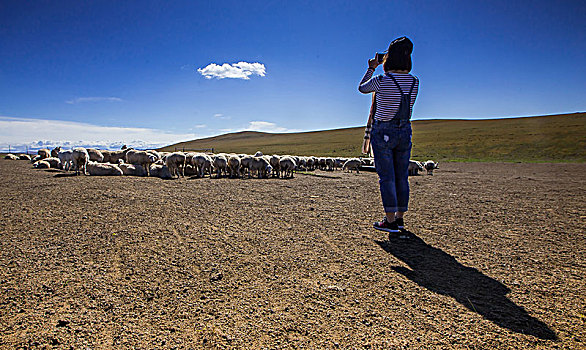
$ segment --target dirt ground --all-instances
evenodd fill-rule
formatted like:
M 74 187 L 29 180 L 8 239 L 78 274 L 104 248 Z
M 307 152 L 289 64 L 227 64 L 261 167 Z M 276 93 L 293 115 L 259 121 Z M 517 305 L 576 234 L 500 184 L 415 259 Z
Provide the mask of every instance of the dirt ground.
M 298 174 L 294 179 L 196 179 L 162 180 L 157 178 L 65 176 L 58 170 L 36 170 L 26 161 L 0 160 L 0 349 L 73 349 L 330 348 L 578 349 L 586 347 L 586 164 L 524 164 L 444 163 L 434 176 L 410 177 L 411 199 L 406 225 L 414 237 L 402 240 L 372 229 L 372 221 L 382 218 L 376 173 L 317 172 L 330 178 Z

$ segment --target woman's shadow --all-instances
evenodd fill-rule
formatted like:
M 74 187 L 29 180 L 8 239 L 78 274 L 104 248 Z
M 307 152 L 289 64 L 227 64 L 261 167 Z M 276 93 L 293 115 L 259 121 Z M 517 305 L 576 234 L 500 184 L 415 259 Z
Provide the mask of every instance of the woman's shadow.
M 437 293 L 450 296 L 467 308 L 500 326 L 508 329 L 514 332 L 531 335 L 542 339 L 557 340 L 556 334 L 544 323 L 529 315 L 523 307 L 517 305 L 505 296 L 511 290 L 498 281 L 485 275 L 476 269 L 462 265 L 455 258 L 439 249 L 427 244 L 420 238 L 410 233 L 410 239 L 393 238 L 389 241 L 374 241 L 383 249 L 408 265 L 411 269 L 401 266 L 393 266 L 392 269 L 423 287 Z

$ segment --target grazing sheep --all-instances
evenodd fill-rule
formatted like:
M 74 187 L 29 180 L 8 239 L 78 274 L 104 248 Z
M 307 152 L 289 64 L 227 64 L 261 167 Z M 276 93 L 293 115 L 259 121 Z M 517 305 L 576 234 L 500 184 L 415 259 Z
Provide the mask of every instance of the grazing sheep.
M 307 157 L 306 164 L 306 169 L 310 171 L 313 171 L 315 168 L 315 161 L 314 157 Z
M 88 148 L 87 151 L 89 155 L 90 158 L 89 161 L 99 162 L 103 162 L 104 160 L 104 155 L 99 150 L 91 148 Z
M 423 167 L 427 170 L 427 174 L 429 175 L 433 175 L 433 170 L 435 169 L 439 169 L 439 162 L 437 163 L 431 160 L 427 160 L 424 164 L 423 162 Z
M 236 155 L 232 155 L 228 160 L 228 167 L 230 175 L 231 178 L 237 177 L 236 178 L 240 177 L 240 172 L 241 162 L 240 158 Z
M 43 160 L 39 160 L 33 164 L 33 167 L 39 169 L 47 169 L 51 167 L 50 163 L 47 162 Z
M 197 167 L 197 170 L 199 174 L 199 177 L 204 177 L 206 172 L 207 172 L 211 175 L 212 158 L 205 154 L 197 154 L 193 159 L 193 165 Z
M 254 157 L 250 155 L 243 155 L 245 156 L 241 157 L 241 171 L 243 175 L 243 177 L 246 170 L 248 171 L 248 176 L 250 179 L 251 175 L 251 170 L 252 162 Z
M 256 171 L 258 178 L 267 178 L 268 176 L 272 171 L 272 166 L 271 166 L 269 161 L 264 157 L 260 156 L 261 157 L 253 157 L 252 160 L 250 167 L 250 171 L 251 171 L 253 176 Z
M 51 157 L 51 152 L 47 149 L 39 149 L 38 151 L 38 155 L 42 157 L 40 158 L 43 159 Z
M 21 154 L 18 156 L 19 160 L 29 160 L 30 162 L 31 158 L 28 154 Z
M 373 158 L 368 158 L 369 157 L 365 158 L 360 158 L 362 163 L 362 165 L 368 166 L 372 166 L 374 165 L 374 161 Z
M 186 156 L 186 165 L 194 165 L 194 158 L 197 154 L 193 152 L 190 152 L 185 154 Z
M 72 155 L 74 168 L 76 176 L 77 175 L 79 175 L 80 166 L 82 168 L 84 175 L 87 175 L 87 172 L 86 167 L 89 160 L 89 155 L 86 149 L 82 147 L 78 147 L 73 149 Z
M 150 166 L 149 172 L 151 177 L 156 177 L 164 179 L 168 179 L 173 178 L 169 169 L 166 165 L 154 164 Z
M 217 178 L 220 178 L 222 174 L 226 174 L 228 169 L 228 162 L 225 156 L 223 155 L 216 155 L 213 157 L 213 161 L 212 163 L 213 167 L 216 172 L 217 176 Z
M 333 171 L 334 169 L 335 162 L 333 158 L 327 158 L 325 159 L 327 170 L 329 171 Z
M 417 176 L 419 171 L 423 171 L 424 169 L 421 163 L 417 161 L 411 160 L 409 160 L 408 171 L 408 175 L 411 176 Z
M 122 171 L 124 176 L 140 176 L 142 177 L 147 176 L 147 171 L 144 167 L 140 165 L 130 164 L 124 163 L 121 159 L 118 165 L 118 166 Z
M 262 157 L 263 155 L 264 154 L 260 151 L 257 151 L 254 156 L 255 157 Z
M 296 164 L 293 158 L 289 156 L 285 156 L 280 159 L 279 165 L 280 163 L 281 175 L 283 178 L 288 177 L 293 178 L 293 173 L 296 168 Z
M 318 158 L 318 166 L 320 170 L 325 170 L 327 166 L 326 158 L 320 157 L 322 158 Z
M 123 172 L 117 165 L 108 163 L 88 162 L 86 166 L 87 172 L 92 176 L 122 176 Z
M 58 146 L 54 148 L 51 151 L 51 157 L 56 157 L 54 158 L 58 157 L 58 154 L 61 150 L 61 146 Z
M 273 170 L 272 175 L 277 178 L 280 177 L 280 161 L 281 157 L 277 155 L 273 155 L 270 159 L 270 165 L 271 165 Z
M 334 170 L 337 170 L 339 168 L 341 170 L 345 161 L 348 160 L 345 158 L 336 158 L 334 161 Z
M 19 157 L 15 156 L 17 155 L 11 154 L 7 154 L 4 158 L 4 159 L 11 160 L 19 160 Z
M 71 167 L 73 164 L 73 151 L 71 150 L 63 150 L 58 153 L 58 157 L 61 163 L 61 168 L 65 170 L 65 171 L 69 171 Z
M 154 155 L 146 151 L 142 151 L 130 149 L 126 154 L 125 157 L 127 163 L 138 165 L 142 165 L 147 171 L 147 177 L 148 175 L 148 170 L 151 164 L 155 163 L 157 159 Z
M 198 172 L 196 167 L 190 164 L 186 164 L 184 170 L 184 175 L 187 176 L 193 176 L 198 175 Z
M 351 173 L 351 170 L 356 170 L 357 175 L 359 172 L 359 168 L 361 165 L 361 160 L 357 158 L 350 158 L 352 159 L 348 159 L 343 165 L 342 169 L 345 170 L 349 170 Z
M 172 176 L 178 175 L 177 177 L 181 176 L 184 177 L 184 170 L 186 159 L 185 153 L 178 152 L 174 152 L 166 157 L 166 164 Z
M 36 156 L 31 159 L 31 163 L 34 163 L 40 160 L 42 160 L 42 157 L 39 155 Z

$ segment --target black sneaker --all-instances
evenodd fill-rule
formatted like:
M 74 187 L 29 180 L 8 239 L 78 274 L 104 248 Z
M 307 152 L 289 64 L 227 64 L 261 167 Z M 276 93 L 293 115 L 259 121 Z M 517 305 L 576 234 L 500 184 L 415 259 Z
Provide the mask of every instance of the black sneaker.
M 399 228 L 396 221 L 389 223 L 386 217 L 386 215 L 381 222 L 374 222 L 373 226 L 375 229 L 388 232 L 391 233 L 399 233 Z
M 404 229 L 404 222 L 403 218 L 396 218 L 395 221 L 397 223 L 399 230 L 403 231 Z

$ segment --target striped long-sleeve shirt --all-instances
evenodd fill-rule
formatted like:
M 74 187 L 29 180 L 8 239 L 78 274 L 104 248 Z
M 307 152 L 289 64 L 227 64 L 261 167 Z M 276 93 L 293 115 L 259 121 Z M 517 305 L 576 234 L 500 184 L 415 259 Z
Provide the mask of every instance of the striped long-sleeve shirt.
M 367 93 L 376 92 L 376 112 L 374 118 L 380 121 L 387 121 L 392 119 L 398 111 L 401 98 L 401 93 L 389 75 L 392 74 L 405 94 L 408 94 L 411 89 L 412 84 L 415 84 L 411 93 L 411 112 L 418 93 L 419 79 L 410 74 L 387 73 L 373 77 L 374 69 L 368 68 L 358 88 L 361 93 Z

